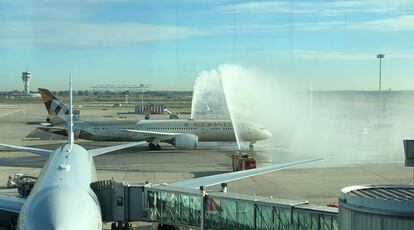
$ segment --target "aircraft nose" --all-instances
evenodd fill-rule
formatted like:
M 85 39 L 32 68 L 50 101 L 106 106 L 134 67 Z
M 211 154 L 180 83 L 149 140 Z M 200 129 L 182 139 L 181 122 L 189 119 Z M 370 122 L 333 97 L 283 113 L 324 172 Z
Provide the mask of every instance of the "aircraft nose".
M 100 229 L 101 225 L 101 219 L 99 210 L 94 202 L 87 192 L 64 187 L 60 188 L 56 187 L 48 189 L 37 196 L 32 197 L 31 203 L 20 220 L 21 229 L 58 229 L 62 230 L 73 229 Z
M 265 129 L 264 131 L 263 129 L 263 136 L 264 138 L 262 139 L 267 139 L 272 137 L 272 136 L 271 132 Z

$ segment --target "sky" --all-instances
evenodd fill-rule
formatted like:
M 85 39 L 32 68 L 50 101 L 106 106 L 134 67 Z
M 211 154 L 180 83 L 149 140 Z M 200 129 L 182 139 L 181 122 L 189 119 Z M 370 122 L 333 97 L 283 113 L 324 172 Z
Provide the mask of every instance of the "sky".
M 379 60 L 375 58 L 377 53 L 386 53 L 382 63 L 383 88 L 397 90 L 414 90 L 413 68 L 414 54 L 414 1 L 353 0 L 339 1 L 310 0 L 272 1 L 203 0 L 165 0 L 161 1 L 139 0 L 63 0 L 59 1 L 45 0 L 0 0 L 0 90 L 22 89 L 21 71 L 30 71 L 32 75 L 31 89 L 45 87 L 55 90 L 67 89 L 67 76 L 72 72 L 75 89 L 89 89 L 97 85 L 137 85 L 141 83 L 150 84 L 153 90 L 192 90 L 196 78 L 200 72 L 217 68 L 224 64 L 234 64 L 262 70 L 299 88 L 306 88 L 310 85 L 316 90 L 375 90 L 378 86 Z

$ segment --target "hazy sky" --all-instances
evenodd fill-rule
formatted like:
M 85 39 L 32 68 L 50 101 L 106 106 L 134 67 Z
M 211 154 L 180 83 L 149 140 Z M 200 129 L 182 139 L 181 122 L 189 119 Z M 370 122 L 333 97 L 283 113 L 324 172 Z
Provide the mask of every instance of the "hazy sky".
M 126 0 L 68 0 L 58 1 L 46 0 L 30 1 L 0 0 L 0 90 L 22 89 L 21 72 L 27 70 L 33 72 L 32 88 L 47 87 L 54 90 L 66 89 L 68 72 L 73 72 L 74 86 L 79 89 L 88 89 L 92 86 L 102 84 L 151 84 L 153 89 L 191 90 L 195 79 L 200 71 L 212 69 L 222 64 L 231 63 L 262 69 L 285 81 L 306 88 L 312 83 L 314 89 L 377 89 L 378 61 L 375 57 L 377 53 L 386 53 L 383 63 L 384 89 L 414 89 L 414 1 L 385 1 L 377 0 L 351 1 L 286 1 L 166 0 L 162 1 Z

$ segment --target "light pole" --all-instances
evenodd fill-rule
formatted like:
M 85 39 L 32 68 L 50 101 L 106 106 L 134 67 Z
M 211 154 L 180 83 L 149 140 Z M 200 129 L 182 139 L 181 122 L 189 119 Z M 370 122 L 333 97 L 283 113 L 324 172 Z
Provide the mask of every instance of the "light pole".
M 143 111 L 144 106 L 143 108 L 144 105 L 142 104 L 144 104 L 143 99 L 143 91 L 145 86 L 142 84 L 140 84 L 141 90 L 141 107 Z
M 386 57 L 385 56 L 385 54 L 377 54 L 377 56 L 376 56 L 379 60 L 379 127 L 381 127 L 382 121 L 382 90 L 381 92 L 382 76 L 381 70 L 382 58 Z

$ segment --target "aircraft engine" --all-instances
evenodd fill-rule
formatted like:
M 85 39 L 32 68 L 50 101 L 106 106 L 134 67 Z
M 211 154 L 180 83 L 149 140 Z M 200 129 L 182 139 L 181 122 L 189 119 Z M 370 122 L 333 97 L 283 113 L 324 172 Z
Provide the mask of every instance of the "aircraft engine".
M 175 148 L 184 149 L 194 149 L 197 147 L 198 143 L 198 136 L 189 134 L 181 134 L 176 136 L 175 136 L 173 144 L 177 147 Z

